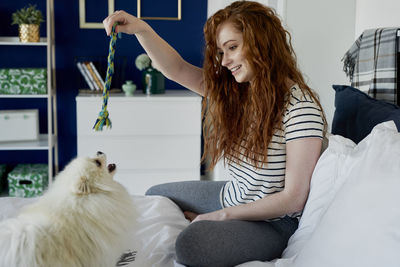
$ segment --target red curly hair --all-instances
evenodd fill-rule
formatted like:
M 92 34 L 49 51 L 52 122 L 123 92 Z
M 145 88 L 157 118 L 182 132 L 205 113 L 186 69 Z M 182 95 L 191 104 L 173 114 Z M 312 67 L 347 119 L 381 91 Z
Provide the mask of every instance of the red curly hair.
M 203 118 L 204 152 L 202 160 L 210 158 L 210 170 L 221 158 L 225 158 L 228 162 L 236 162 L 243 157 L 253 164 L 257 166 L 267 162 L 268 147 L 275 130 L 281 128 L 281 121 L 285 110 L 287 97 L 290 93 L 287 83 L 288 79 L 298 84 L 302 90 L 310 94 L 321 109 L 322 107 L 315 93 L 307 86 L 301 73 L 297 66 L 297 60 L 291 42 L 291 34 L 285 30 L 274 10 L 259 3 L 250 1 L 238 1 L 217 12 L 208 19 L 204 27 L 204 33 L 206 45 L 203 69 L 204 73 L 204 79 Z M 243 34 L 243 51 L 255 75 L 251 83 L 237 83 L 229 70 L 221 65 L 222 59 L 218 52 L 216 39 L 218 26 L 229 21 L 237 30 Z

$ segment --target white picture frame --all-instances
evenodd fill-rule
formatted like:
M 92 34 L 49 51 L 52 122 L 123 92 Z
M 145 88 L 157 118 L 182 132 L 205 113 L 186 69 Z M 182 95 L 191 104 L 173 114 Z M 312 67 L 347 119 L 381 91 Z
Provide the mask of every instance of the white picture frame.
M 79 22 L 80 28 L 87 29 L 104 29 L 103 23 L 101 22 L 86 22 L 86 1 L 84 0 L 79 0 Z M 114 11 L 114 0 L 108 0 L 108 15 L 111 15 Z

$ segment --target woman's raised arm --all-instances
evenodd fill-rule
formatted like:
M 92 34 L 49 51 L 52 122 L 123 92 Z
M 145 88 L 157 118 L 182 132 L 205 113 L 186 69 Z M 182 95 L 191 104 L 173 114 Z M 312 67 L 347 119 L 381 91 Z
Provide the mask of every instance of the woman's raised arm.
M 153 66 L 163 73 L 164 76 L 201 95 L 204 95 L 203 80 L 203 73 L 202 69 L 187 62 L 179 55 L 177 51 L 173 48 L 164 40 L 144 21 L 123 11 L 117 11 L 104 19 L 103 23 L 108 36 L 111 34 L 112 25 L 117 22 L 116 32 L 120 32 L 128 34 L 134 34 L 152 61 Z

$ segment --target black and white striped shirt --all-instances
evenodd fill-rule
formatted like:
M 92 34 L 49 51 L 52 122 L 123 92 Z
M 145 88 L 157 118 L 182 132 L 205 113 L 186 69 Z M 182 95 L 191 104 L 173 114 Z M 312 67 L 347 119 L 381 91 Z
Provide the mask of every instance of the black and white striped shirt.
M 228 164 L 228 174 L 231 180 L 225 184 L 221 191 L 221 203 L 223 207 L 228 207 L 248 203 L 254 201 L 283 190 L 285 183 L 286 153 L 286 143 L 296 139 L 312 137 L 322 138 L 323 134 L 324 124 L 321 110 L 311 97 L 296 85 L 291 88 L 291 94 L 288 100 L 289 102 L 281 124 L 281 129 L 276 130 L 272 138 L 268 148 L 268 162 L 258 168 L 241 158 L 239 164 L 235 163 Z M 297 217 L 298 213 L 288 215 Z

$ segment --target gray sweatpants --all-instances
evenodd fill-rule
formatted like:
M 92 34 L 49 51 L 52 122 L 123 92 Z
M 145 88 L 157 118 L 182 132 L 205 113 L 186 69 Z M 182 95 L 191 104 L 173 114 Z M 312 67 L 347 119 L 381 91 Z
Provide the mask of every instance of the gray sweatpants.
M 295 218 L 286 217 L 280 220 L 271 222 L 261 221 L 242 221 L 238 220 L 220 221 L 201 221 L 190 224 L 186 229 L 181 232 L 176 241 L 176 248 L 177 262 L 187 266 L 202 266 L 207 267 L 234 266 L 249 261 L 257 260 L 262 261 L 268 261 L 280 257 L 287 244 L 289 238 L 297 228 L 299 221 Z M 226 182 L 208 181 L 190 181 L 186 182 L 169 183 L 153 186 L 146 193 L 146 195 L 159 195 L 167 197 L 173 201 L 184 211 L 191 211 L 197 213 L 204 213 L 214 211 L 222 208 L 219 199 L 221 189 Z

